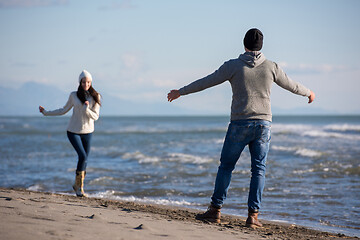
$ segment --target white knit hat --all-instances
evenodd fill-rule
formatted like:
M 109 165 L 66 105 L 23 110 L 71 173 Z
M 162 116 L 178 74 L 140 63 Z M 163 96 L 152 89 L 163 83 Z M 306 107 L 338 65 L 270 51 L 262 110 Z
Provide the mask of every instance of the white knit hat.
M 88 71 L 84 70 L 83 70 L 80 75 L 79 78 L 79 83 L 81 83 L 81 79 L 85 77 L 89 78 L 90 80 L 91 81 L 92 81 L 92 77 L 90 73 Z

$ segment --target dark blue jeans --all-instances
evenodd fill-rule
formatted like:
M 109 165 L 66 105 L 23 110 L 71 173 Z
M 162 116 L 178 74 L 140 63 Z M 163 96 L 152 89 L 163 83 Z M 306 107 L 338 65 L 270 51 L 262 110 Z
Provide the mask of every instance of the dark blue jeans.
M 78 155 L 78 160 L 77 167 L 76 171 L 85 171 L 86 169 L 87 163 L 87 159 L 89 155 L 90 151 L 92 133 L 86 134 L 78 134 L 67 131 L 67 135 L 70 142 L 74 148 Z
M 232 121 L 229 126 L 224 143 L 221 155 L 220 164 L 216 179 L 214 192 L 212 198 L 212 204 L 220 208 L 226 198 L 231 179 L 232 173 L 239 158 L 244 148 L 248 145 L 251 156 L 251 177 L 249 194 L 248 199 L 248 208 L 251 209 L 256 210 L 260 209 L 261 199 L 265 181 L 266 161 L 269 149 L 271 134 L 271 122 L 263 120 L 241 120 L 237 121 Z

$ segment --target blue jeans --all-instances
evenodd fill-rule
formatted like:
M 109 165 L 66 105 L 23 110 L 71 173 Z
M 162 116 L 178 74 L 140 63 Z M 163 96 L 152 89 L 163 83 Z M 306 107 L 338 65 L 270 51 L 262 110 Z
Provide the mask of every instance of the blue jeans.
M 78 134 L 67 131 L 67 135 L 70 142 L 74 148 L 78 155 L 78 162 L 76 171 L 85 171 L 86 169 L 87 163 L 87 159 L 89 155 L 91 142 L 92 133 L 86 134 Z
M 218 207 L 222 207 L 223 203 L 226 198 L 231 179 L 232 173 L 241 154 L 246 145 L 248 145 L 251 157 L 251 177 L 249 194 L 248 199 L 248 208 L 254 210 L 260 209 L 261 199 L 265 181 L 266 161 L 269 149 L 271 134 L 271 122 L 263 120 L 240 120 L 236 121 L 232 121 L 229 125 L 221 154 L 220 165 L 218 169 L 213 196 L 212 197 L 212 204 Z

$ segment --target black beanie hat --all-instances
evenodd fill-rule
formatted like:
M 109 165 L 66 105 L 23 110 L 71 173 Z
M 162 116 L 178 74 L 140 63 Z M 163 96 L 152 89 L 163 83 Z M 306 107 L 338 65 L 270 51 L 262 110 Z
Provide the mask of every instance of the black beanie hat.
M 263 43 L 263 35 L 261 31 L 258 29 L 255 28 L 248 30 L 244 38 L 244 46 L 248 49 L 252 51 L 257 51 L 261 50 Z

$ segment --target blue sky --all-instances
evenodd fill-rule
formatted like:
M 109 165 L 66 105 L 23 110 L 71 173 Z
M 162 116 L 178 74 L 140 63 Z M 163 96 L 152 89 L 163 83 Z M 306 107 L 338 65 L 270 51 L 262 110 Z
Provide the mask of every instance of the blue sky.
M 316 93 L 317 98 L 313 105 L 307 105 L 307 99 L 293 95 L 274 85 L 272 92 L 272 107 L 285 109 L 308 108 L 317 108 L 336 113 L 360 113 L 360 46 L 360 1 L 354 0 L 251 1 L 229 0 L 184 0 L 180 1 L 152 0 L 105 0 L 101 1 L 63 0 L 16 0 L 0 1 L 0 87 L 17 88 L 30 81 L 46 84 L 67 92 L 75 90 L 78 85 L 77 78 L 82 69 L 87 69 L 94 77 L 93 85 L 99 92 L 140 103 L 164 103 L 168 90 L 179 88 L 216 70 L 221 64 L 229 59 L 238 57 L 243 51 L 243 37 L 247 30 L 253 27 L 261 29 L 264 35 L 263 52 L 267 58 L 280 64 L 287 74 L 293 79 L 304 84 Z M 188 109 L 193 112 L 199 110 L 214 114 L 225 114 L 230 112 L 231 92 L 230 85 L 225 83 L 214 88 L 181 98 L 170 104 Z

